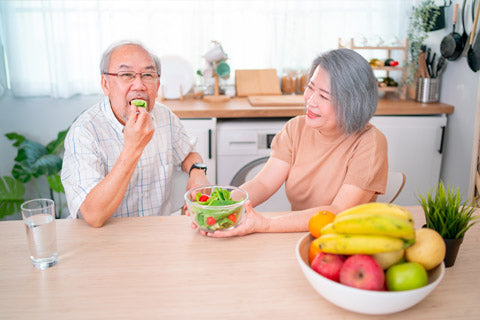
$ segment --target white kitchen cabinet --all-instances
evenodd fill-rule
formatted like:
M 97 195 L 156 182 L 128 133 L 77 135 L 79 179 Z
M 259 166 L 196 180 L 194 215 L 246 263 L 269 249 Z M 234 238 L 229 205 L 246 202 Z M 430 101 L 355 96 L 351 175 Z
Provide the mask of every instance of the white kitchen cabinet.
M 189 135 L 194 139 L 196 151 L 199 152 L 202 157 L 204 162 L 207 166 L 207 177 L 210 183 L 216 183 L 216 118 L 195 119 L 183 118 L 181 121 Z
M 442 158 L 443 145 L 443 137 L 447 121 L 446 115 L 439 115 L 437 116 L 374 116 L 371 123 L 384 133 L 387 139 L 388 145 L 388 149 L 389 171 L 400 171 L 406 174 L 406 183 L 400 195 L 394 202 L 401 205 L 418 205 L 418 193 L 424 196 L 426 192 L 436 187 L 438 181 L 439 183 Z
M 388 142 L 389 171 L 400 171 L 406 174 L 406 183 L 395 203 L 402 205 L 418 205 L 417 197 L 419 192 L 423 195 L 436 186 L 440 178 L 442 155 L 443 136 L 448 118 L 444 115 L 434 115 L 430 116 L 376 116 L 370 121 L 385 134 Z M 185 118 L 181 120 L 190 136 L 196 140 L 196 148 L 208 166 L 207 177 L 212 184 L 217 182 L 216 172 L 217 144 L 217 123 L 216 118 L 198 119 L 191 119 Z M 238 159 L 230 161 L 241 161 Z

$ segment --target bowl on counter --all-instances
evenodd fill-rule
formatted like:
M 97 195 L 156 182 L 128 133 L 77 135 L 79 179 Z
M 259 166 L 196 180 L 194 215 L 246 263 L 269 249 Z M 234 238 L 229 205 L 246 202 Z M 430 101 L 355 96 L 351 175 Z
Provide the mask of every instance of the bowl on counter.
M 245 210 L 244 205 L 249 197 L 247 192 L 237 187 L 231 186 L 222 186 L 212 185 L 210 186 L 197 187 L 187 191 L 184 196 L 188 210 L 194 222 L 201 231 L 212 232 L 218 230 L 229 230 L 234 228 L 241 223 Z
M 324 298 L 330 302 L 344 309 L 355 312 L 374 315 L 389 314 L 405 310 L 417 304 L 431 293 L 441 281 L 444 275 L 445 269 L 444 262 L 440 265 L 432 270 L 428 271 L 428 285 L 417 289 L 402 291 L 372 291 L 359 289 L 347 286 L 324 277 L 312 269 L 308 261 L 308 253 L 310 244 L 315 238 L 308 233 L 299 240 L 296 247 L 296 254 L 297 260 L 305 276 L 314 289 Z

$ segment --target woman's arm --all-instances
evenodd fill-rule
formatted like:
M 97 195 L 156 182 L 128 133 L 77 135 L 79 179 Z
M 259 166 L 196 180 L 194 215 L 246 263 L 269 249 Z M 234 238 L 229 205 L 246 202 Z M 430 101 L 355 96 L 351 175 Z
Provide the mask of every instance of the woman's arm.
M 249 198 L 253 207 L 255 207 L 267 200 L 282 186 L 286 179 L 290 169 L 290 164 L 282 160 L 270 157 L 259 173 L 251 180 L 246 182 L 239 187 L 243 189 L 249 194 Z

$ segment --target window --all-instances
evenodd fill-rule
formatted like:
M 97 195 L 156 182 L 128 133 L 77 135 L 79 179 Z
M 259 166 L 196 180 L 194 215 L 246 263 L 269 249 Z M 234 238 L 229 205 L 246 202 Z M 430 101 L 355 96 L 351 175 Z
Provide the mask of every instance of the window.
M 208 48 L 211 40 L 219 40 L 229 57 L 229 63 L 232 69 L 264 68 L 276 68 L 280 75 L 284 68 L 306 69 L 317 54 L 337 47 L 337 39 L 350 37 L 374 39 L 381 36 L 386 40 L 396 37 L 400 39 L 405 38 L 411 1 L 403 0 L 320 0 L 316 1 L 294 0 L 222 1 L 218 0 L 190 1 L 106 1 L 102 0 L 78 1 L 45 0 L 33 1 L 18 1 L 9 0 L 0 2 L 0 39 L 4 52 L 3 58 L 8 72 L 3 72 L 3 84 L 7 84 L 15 96 L 38 96 L 69 97 L 75 94 L 101 93 L 99 64 L 101 53 L 113 42 L 125 39 L 138 40 L 160 57 L 167 54 L 177 54 L 189 60 L 195 69 L 201 69 L 204 62 L 201 56 Z

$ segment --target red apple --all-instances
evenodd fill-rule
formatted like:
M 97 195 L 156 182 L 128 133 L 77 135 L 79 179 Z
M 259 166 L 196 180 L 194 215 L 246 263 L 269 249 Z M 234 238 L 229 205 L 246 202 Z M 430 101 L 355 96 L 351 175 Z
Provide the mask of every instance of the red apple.
M 340 271 L 344 262 L 341 256 L 336 254 L 332 254 L 323 252 L 316 255 L 311 264 L 311 268 L 323 276 L 334 281 L 338 282 L 340 275 Z
M 346 259 L 340 272 L 340 283 L 356 288 L 368 290 L 383 290 L 385 277 L 383 269 L 373 257 L 368 255 L 364 255 L 356 254 L 358 255 L 353 255 Z

